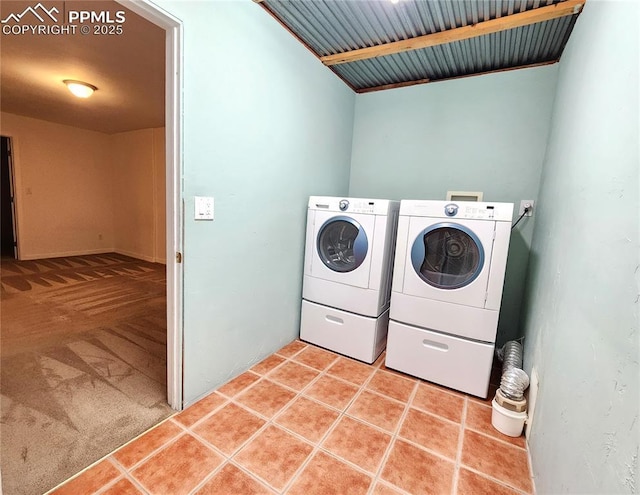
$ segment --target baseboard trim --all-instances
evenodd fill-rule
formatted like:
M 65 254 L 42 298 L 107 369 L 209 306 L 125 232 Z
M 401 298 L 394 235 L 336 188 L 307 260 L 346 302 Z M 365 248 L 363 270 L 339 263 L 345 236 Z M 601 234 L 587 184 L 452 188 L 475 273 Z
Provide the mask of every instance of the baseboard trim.
M 23 255 L 22 253 L 18 260 L 23 261 L 44 259 L 55 258 L 87 255 L 102 254 L 106 254 L 110 253 L 117 252 L 114 248 L 100 248 L 102 249 L 70 251 L 59 253 L 49 253 L 31 254 Z
M 113 252 L 119 254 L 154 263 L 162 264 L 166 265 L 166 259 L 157 258 L 152 256 L 148 256 L 124 250 L 114 249 Z

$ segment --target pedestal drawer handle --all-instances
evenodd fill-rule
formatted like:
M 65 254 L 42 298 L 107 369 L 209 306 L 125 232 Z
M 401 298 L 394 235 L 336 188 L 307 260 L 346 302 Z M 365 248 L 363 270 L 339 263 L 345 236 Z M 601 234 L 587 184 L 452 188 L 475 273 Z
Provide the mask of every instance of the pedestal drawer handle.
M 448 351 L 449 347 L 448 345 L 441 343 L 425 339 L 422 342 L 425 347 L 431 348 L 435 350 L 446 352 Z
M 340 318 L 330 315 L 326 315 L 325 318 L 328 321 L 332 323 L 340 324 L 340 325 L 344 324 L 344 320 Z

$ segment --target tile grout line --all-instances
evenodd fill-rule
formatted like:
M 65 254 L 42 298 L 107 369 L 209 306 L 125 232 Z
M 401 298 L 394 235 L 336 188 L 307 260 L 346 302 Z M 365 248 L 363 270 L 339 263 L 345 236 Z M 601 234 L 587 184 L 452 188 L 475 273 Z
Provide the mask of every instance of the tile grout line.
M 464 469 L 468 471 L 472 472 L 479 476 L 488 480 L 520 495 L 532 495 L 532 494 L 511 485 L 503 480 L 501 480 L 492 476 L 491 475 L 472 467 L 464 465 Z
M 366 425 L 380 432 L 390 436 L 390 440 L 389 445 L 391 445 L 393 438 L 393 433 L 358 417 L 348 414 L 348 410 L 357 400 L 361 396 L 366 392 L 373 393 L 378 396 L 391 399 L 399 403 L 402 402 L 394 398 L 391 398 L 372 389 L 368 389 L 367 386 L 373 379 L 378 371 L 382 371 L 379 364 L 376 368 L 371 365 L 374 371 L 360 384 L 358 390 L 349 402 L 340 413 L 334 424 L 321 440 L 318 444 L 319 449 L 332 456 L 357 468 L 371 477 L 372 483 L 369 491 L 374 488 L 377 478 L 377 473 L 384 463 L 384 454 L 376 471 L 372 473 L 366 470 L 354 463 L 340 456 L 322 448 L 320 444 L 324 442 L 337 426 L 337 425 L 345 416 L 348 418 Z
M 298 396 L 298 392 L 294 389 L 283 386 L 265 376 L 264 376 L 250 385 L 245 389 L 239 392 L 229 399 L 229 401 L 242 408 L 249 411 L 255 415 L 266 421 L 270 418 L 262 412 L 254 409 L 250 406 L 240 401 L 239 399 L 246 391 L 251 389 L 261 382 L 268 382 L 281 388 L 285 388 L 285 391 L 293 393 L 295 395 L 280 407 L 282 408 L 275 411 L 274 415 L 278 413 Z
M 393 430 L 387 430 L 375 424 L 370 422 L 365 419 L 355 416 L 345 412 L 345 416 L 353 421 L 361 423 L 380 433 L 387 435 L 392 438 L 394 437 L 395 425 Z M 402 419 L 402 413 L 399 417 L 399 421 Z M 404 408 L 403 411 L 404 413 Z
M 191 433 L 200 440 L 213 447 L 225 457 L 229 459 L 233 457 L 249 443 L 267 428 L 271 421 L 265 419 L 262 415 L 258 416 L 253 410 L 242 404 L 232 400 L 228 403 L 234 405 L 257 417 L 265 423 L 258 428 L 255 432 L 237 446 L 233 450 L 230 454 L 225 453 L 220 449 L 216 447 L 203 437 L 195 432 Z
M 525 443 L 527 454 L 527 460 L 529 468 L 529 474 L 531 482 L 532 490 L 532 495 L 537 495 L 537 491 L 535 481 L 535 475 L 533 471 L 533 466 L 530 449 L 529 448 L 529 444 L 528 439 L 525 435 Z
M 460 460 L 460 466 L 464 466 L 465 469 L 472 472 L 497 484 L 524 495 L 532 495 L 527 492 L 515 486 L 513 482 L 500 479 L 488 473 L 464 464 Z M 508 442 L 500 440 L 492 436 L 474 429 L 466 427 L 466 424 L 463 427 L 463 436 L 464 434 L 464 430 L 474 431 L 473 432 L 488 439 L 498 441 L 505 446 L 518 447 Z M 466 423 L 466 417 L 464 422 Z
M 129 473 L 127 471 L 126 475 L 126 479 L 127 479 L 132 483 L 134 487 L 140 491 L 142 495 L 151 495 L 151 492 L 150 492 L 134 477 Z
M 461 421 L 457 421 L 450 419 L 435 412 L 424 409 L 419 406 L 412 404 L 412 408 L 426 415 L 437 419 L 450 424 L 453 426 L 461 427 L 462 415 L 461 417 Z M 464 407 L 464 400 L 463 402 L 463 409 Z
M 465 399 L 465 420 L 463 426 L 462 435 L 464 438 L 464 431 L 467 430 L 471 431 L 485 438 L 499 442 L 504 446 L 509 446 L 518 449 L 526 451 L 528 456 L 528 450 L 525 445 L 524 449 L 499 437 L 488 434 L 466 424 L 466 418 L 469 407 L 471 403 L 486 407 L 491 407 L 484 403 L 476 400 L 469 396 Z M 524 494 L 526 494 L 526 492 L 516 487 L 512 483 L 495 477 L 490 474 L 468 466 L 464 465 L 464 468 L 511 490 Z M 456 479 L 456 483 L 459 476 L 460 467 L 462 466 L 461 457 L 458 467 L 457 465 Z
M 202 479 L 188 494 L 192 495 L 196 493 L 222 470 L 227 464 L 231 464 L 238 468 L 243 472 L 262 484 L 270 488 L 271 486 L 265 483 L 254 474 L 245 469 L 235 461 L 232 462 L 232 457 L 234 456 L 257 436 L 266 429 L 269 422 L 265 420 L 265 423 L 252 435 L 237 447 L 231 454 L 227 454 L 200 435 L 189 427 L 181 425 L 189 434 L 204 445 L 222 458 L 222 462 Z M 235 403 L 231 397 L 225 405 L 232 404 L 239 406 L 239 404 Z M 256 381 L 245 388 L 250 388 Z M 220 406 L 215 410 L 217 411 L 222 408 Z M 242 393 L 238 392 L 236 396 Z M 248 408 L 244 407 L 245 411 Z
M 308 389 L 324 375 L 326 374 L 327 369 L 331 366 L 339 359 L 337 355 L 323 370 L 319 370 L 308 365 L 294 360 L 293 357 L 300 354 L 306 349 L 311 347 L 305 344 L 305 347 L 290 357 L 288 357 L 279 365 L 268 371 L 262 378 L 268 379 L 267 375 L 271 373 L 274 369 L 285 364 L 287 361 L 296 364 L 301 365 L 318 372 L 319 374 L 298 391 L 273 380 L 271 382 L 295 392 L 297 394 L 285 404 L 281 409 L 277 411 L 268 419 L 260 413 L 257 413 L 261 418 L 266 420 L 265 424 L 253 435 L 238 448 L 234 452 L 229 458 L 229 462 L 233 462 L 235 465 L 242 466 L 235 461 L 234 457 L 260 433 L 265 430 L 270 426 L 282 429 L 289 434 L 296 432 L 291 432 L 286 428 L 274 422 L 277 418 L 292 406 L 294 402 L 303 396 L 304 392 Z M 248 474 L 259 479 L 261 483 L 278 493 L 286 493 L 286 492 L 313 457 L 317 449 L 318 444 L 312 442 L 296 433 L 294 437 L 311 446 L 312 450 L 305 460 L 293 474 L 291 478 L 284 486 L 281 490 L 275 487 L 257 475 L 246 468 L 242 467 L 242 471 Z M 329 429 L 333 429 L 337 423 L 337 418 Z M 238 392 L 234 397 L 240 396 L 241 392 Z M 246 409 L 248 406 L 241 405 Z
M 228 462 L 228 458 L 224 457 L 220 465 L 218 466 L 203 478 L 193 489 L 188 492 L 188 495 L 193 495 L 195 494 L 214 477 L 219 473 Z
M 99 490 L 94 495 L 98 495 L 105 492 L 109 488 L 113 487 L 116 483 L 124 479 L 126 479 L 131 482 L 134 487 L 140 491 L 142 495 L 149 495 L 150 493 L 131 473 L 114 458 L 109 458 L 114 466 L 123 474 L 112 482 L 105 485 Z
M 100 487 L 96 490 L 91 493 L 91 495 L 99 495 L 111 488 L 120 481 L 126 478 L 126 477 L 125 473 L 124 473 L 116 467 L 120 472 L 120 475 L 115 477 L 114 479 L 108 482 Z
M 116 453 L 121 450 L 124 446 L 109 454 L 109 460 L 118 465 L 122 467 L 125 471 L 130 472 L 139 467 L 151 458 L 169 445 L 176 442 L 175 441 L 179 438 L 183 436 L 187 430 L 180 424 L 178 424 L 174 421 L 172 421 L 176 426 L 182 430 L 182 432 L 179 432 L 174 436 L 168 439 L 158 447 L 154 449 L 149 453 L 128 468 L 120 463 L 115 456 Z M 151 429 L 146 432 L 152 431 Z
M 413 440 L 404 437 L 397 434 L 397 438 L 403 442 L 409 444 L 414 447 L 442 460 L 455 465 L 455 459 L 451 457 L 448 457 L 441 453 L 429 447 L 427 447 Z M 456 457 L 457 455 L 457 446 L 456 448 Z
M 386 372 L 385 374 L 398 377 L 406 381 L 413 382 L 414 387 L 408 399 L 404 404 L 405 408 L 392 434 L 390 443 L 372 480 L 372 484 L 369 491 L 373 490 L 375 485 L 379 481 L 385 481 L 379 478 L 380 471 L 385 464 L 389 454 L 391 446 L 399 436 L 399 431 L 402 424 L 411 407 L 412 402 L 422 381 L 414 377 L 408 377 L 381 369 L 381 364 L 377 366 L 370 365 L 374 370 L 360 387 L 356 394 L 340 414 L 336 421 L 319 442 L 314 450 L 313 454 L 319 450 L 331 456 L 356 468 L 369 476 L 370 472 L 355 464 L 319 446 L 333 431 L 342 417 L 346 416 L 373 428 L 388 435 L 389 431 L 360 418 L 350 416 L 346 411 L 364 391 L 386 398 L 398 403 L 404 402 L 372 389 L 367 389 L 366 386 L 371 381 L 378 371 Z M 451 458 L 444 456 L 438 452 L 432 451 L 421 444 L 417 444 L 411 440 L 401 439 L 404 441 L 443 460 L 451 463 Z M 430 415 L 451 422 L 461 428 L 460 423 L 453 422 L 439 415 L 428 412 L 426 413 Z M 463 398 L 467 397 L 444 390 L 443 391 L 449 395 Z M 332 377 L 328 372 L 330 365 L 322 373 Z M 349 383 L 353 383 L 339 377 L 335 377 Z M 396 490 L 401 489 L 391 484 Z M 326 405 L 320 401 L 322 405 Z
M 464 442 L 464 434 L 467 416 L 468 406 L 468 399 L 466 396 L 463 405 L 462 416 L 460 426 L 458 443 L 457 452 L 456 458 L 454 466 L 454 475 L 451 490 L 451 494 L 455 495 L 457 492 L 461 462 L 463 446 Z
M 233 459 L 229 459 L 225 464 L 229 464 L 238 469 L 252 479 L 270 491 L 279 495 L 280 491 L 262 479 L 257 475 L 246 468 Z
M 409 411 L 412 403 L 417 393 L 420 381 L 415 381 L 413 388 L 408 398 L 403 411 L 393 432 L 392 431 L 391 439 L 383 455 L 380 463 L 374 477 L 374 481 L 370 490 L 369 493 L 372 494 L 378 480 L 384 480 L 381 477 L 382 471 L 399 436 L 399 433 Z
M 382 372 L 386 371 L 381 368 L 383 361 L 378 366 L 373 368 L 374 372 L 370 374 L 368 378 L 363 382 L 358 391 L 349 405 L 344 411 L 343 415 L 360 422 L 382 433 L 389 435 L 390 441 L 382 457 L 379 465 L 373 475 L 371 489 L 372 491 L 378 478 L 378 474 L 386 459 L 387 452 L 390 446 L 393 442 L 394 437 L 399 426 L 402 422 L 405 411 L 404 409 L 393 431 L 387 430 L 364 419 L 350 415 L 347 411 L 356 400 L 366 392 L 392 401 L 402 405 L 406 408 L 412 398 L 414 391 L 412 391 L 406 402 L 404 402 L 373 389 L 367 388 L 368 384 L 374 379 L 378 371 Z
M 345 406 L 341 409 L 334 407 L 312 397 L 303 396 L 307 399 L 311 399 L 324 406 L 327 406 L 339 414 L 321 438 L 314 443 L 312 451 L 286 485 L 281 493 L 284 494 L 290 489 L 308 465 L 318 452 L 322 452 L 342 462 L 346 461 L 347 465 L 356 467 L 358 471 L 368 476 L 372 475 L 362 468 L 339 456 L 337 456 L 331 452 L 322 448 L 321 445 L 333 432 L 337 427 L 341 420 L 346 414 L 347 409 L 352 405 L 373 378 L 379 368 L 372 365 L 376 362 L 369 365 L 374 369 L 360 386 L 341 378 L 330 374 L 329 371 L 331 367 L 337 363 L 340 359 L 335 359 L 321 371 L 319 375 L 302 390 L 298 396 L 302 397 L 305 390 L 311 387 L 312 382 L 318 381 L 322 376 L 326 376 L 337 379 L 342 382 L 359 387 L 357 391 Z M 375 475 L 372 479 L 372 487 L 375 483 Z M 340 355 L 336 355 L 340 358 L 351 359 Z M 355 362 L 359 363 L 359 361 L 353 360 Z
M 272 353 L 272 354 L 268 356 L 251 367 L 246 371 L 251 371 L 256 374 L 265 375 L 278 368 L 285 364 L 289 359 L 276 353 Z M 282 358 L 282 361 L 263 372 L 259 371 L 256 371 L 256 367 L 260 366 L 260 364 L 274 356 Z
M 118 467 L 122 467 L 130 480 L 134 482 L 134 486 L 143 488 L 143 494 L 150 493 L 134 475 L 132 472 L 140 467 L 161 451 L 176 443 L 179 439 L 188 435 L 194 438 L 206 448 L 212 451 L 217 455 L 223 458 L 223 462 L 205 477 L 205 482 L 225 464 L 227 456 L 201 437 L 186 426 L 173 421 L 182 431 L 164 443 L 138 462 L 133 465 L 128 469 L 121 465 L 114 456 L 111 461 Z M 199 483 L 190 493 L 193 493 L 203 483 Z
M 473 427 L 468 426 L 465 428 L 482 436 L 499 442 L 505 446 L 512 447 L 524 451 L 528 451 L 527 447 L 522 447 L 501 438 L 482 431 Z
M 177 419 L 174 419 L 173 422 L 185 428 L 192 428 L 198 425 L 198 426 L 213 415 L 219 411 L 224 407 L 230 403 L 230 399 L 226 396 L 222 394 L 216 394 L 220 396 L 223 401 L 220 405 L 216 406 L 203 416 L 190 425 L 186 425 L 181 422 Z M 170 418 L 176 418 L 180 413 L 176 415 Z M 215 391 L 208 395 L 211 395 L 218 392 Z M 196 403 L 188 407 L 193 407 Z
M 128 469 L 123 466 L 122 467 L 126 472 L 129 477 L 136 482 L 135 485 L 139 485 L 144 488 L 144 493 L 150 493 L 138 478 L 134 475 L 133 471 L 141 467 L 153 457 L 163 450 L 176 443 L 180 439 L 187 435 L 189 433 L 183 430 L 183 431 L 175 436 L 164 443 L 158 448 L 154 450 L 151 454 L 147 455 L 143 460 L 139 461 L 130 468 Z M 112 462 L 121 465 L 113 456 Z
M 243 404 L 234 402 L 237 405 L 241 405 L 246 409 L 248 408 L 250 411 L 260 415 L 263 419 L 268 420 L 274 419 L 276 416 L 280 416 L 285 410 L 289 409 L 294 402 L 303 395 L 306 390 L 312 387 L 320 378 L 324 374 L 326 370 L 320 370 L 298 362 L 293 360 L 289 360 L 296 364 L 302 365 L 319 373 L 311 380 L 299 390 L 297 390 L 289 386 L 271 379 L 267 376 L 272 370 L 271 370 L 261 378 L 266 379 L 275 384 L 286 389 L 287 390 L 295 393 L 294 397 L 287 402 L 280 410 L 276 411 L 272 417 L 268 418 L 261 413 L 250 408 L 250 407 Z M 240 392 L 234 396 L 234 399 L 240 395 Z
M 271 423 L 266 420 L 264 425 L 263 425 L 237 447 L 233 451 L 231 454 L 227 454 L 213 445 L 203 437 L 194 432 L 190 432 L 194 437 L 223 457 L 223 462 L 205 477 L 193 490 L 190 494 L 194 494 L 220 472 L 226 464 L 231 464 L 236 467 L 249 476 L 268 488 L 277 492 L 277 489 L 261 478 L 257 474 L 252 472 L 243 466 L 237 461 L 234 458 L 240 451 L 266 430 Z
M 344 411 L 351 405 L 350 401 L 343 410 L 339 410 L 330 405 L 339 414 L 322 437 L 313 444 L 313 449 L 304 461 L 294 473 L 289 481 L 285 485 L 280 493 L 285 494 L 295 483 L 302 473 L 310 463 L 317 453 L 317 452 L 321 451 L 321 445 L 336 428 L 344 414 Z M 327 373 L 327 372 L 330 367 L 337 362 L 337 358 L 323 370 L 322 370 L 320 374 L 302 390 L 300 392 L 299 396 L 302 397 L 305 390 L 311 388 L 311 383 L 318 381 L 323 376 L 333 377 Z M 321 401 L 316 401 L 323 405 L 327 405 Z M 359 393 L 357 391 L 354 397 Z

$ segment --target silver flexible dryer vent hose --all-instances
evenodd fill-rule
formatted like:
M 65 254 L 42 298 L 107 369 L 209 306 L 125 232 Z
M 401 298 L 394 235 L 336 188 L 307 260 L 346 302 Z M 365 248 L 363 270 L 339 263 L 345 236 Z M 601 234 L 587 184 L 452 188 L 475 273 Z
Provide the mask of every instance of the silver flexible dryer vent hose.
M 513 400 L 519 401 L 524 398 L 524 391 L 529 385 L 529 377 L 522 369 L 516 368 L 510 368 L 502 374 L 500 386 L 500 390 L 504 396 Z
M 502 373 L 506 372 L 510 368 L 517 368 L 522 369 L 523 357 L 523 350 L 522 345 L 517 341 L 513 340 L 507 342 L 504 346 L 502 350 L 502 358 L 503 362 L 502 369 Z
M 505 397 L 518 401 L 523 399 L 524 390 L 529 386 L 529 377 L 522 369 L 522 357 L 523 351 L 522 344 L 517 341 L 510 341 L 506 343 L 501 351 L 503 362 L 500 390 Z

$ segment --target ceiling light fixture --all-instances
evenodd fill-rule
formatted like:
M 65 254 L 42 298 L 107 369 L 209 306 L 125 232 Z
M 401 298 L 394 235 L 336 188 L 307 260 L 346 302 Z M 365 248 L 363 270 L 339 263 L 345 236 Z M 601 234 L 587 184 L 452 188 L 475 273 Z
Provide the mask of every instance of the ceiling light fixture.
M 71 93 L 80 98 L 87 98 L 91 96 L 98 88 L 92 85 L 85 82 L 74 80 L 64 80 L 63 82 L 67 87 Z

